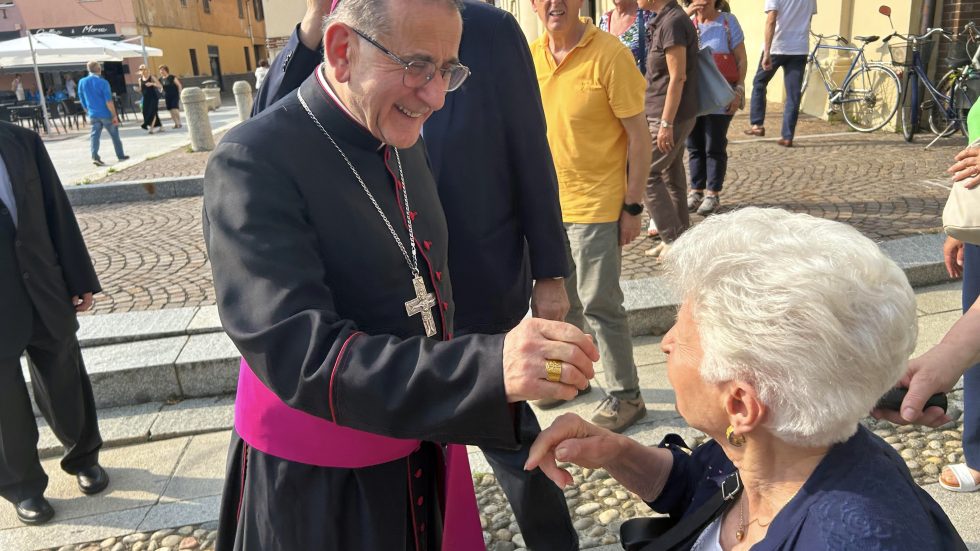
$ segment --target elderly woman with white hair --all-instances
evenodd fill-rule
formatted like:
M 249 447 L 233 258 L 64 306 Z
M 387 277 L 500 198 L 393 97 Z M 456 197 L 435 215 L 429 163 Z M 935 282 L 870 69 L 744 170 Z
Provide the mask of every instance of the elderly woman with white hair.
M 664 260 L 682 300 L 676 323 L 663 339 L 668 377 L 676 393 L 676 408 L 688 424 L 713 438 L 690 453 L 681 439 L 671 434 L 657 447 L 648 447 L 566 414 L 541 434 L 533 446 L 527 468 L 539 466 L 560 486 L 573 481 L 552 459 L 603 469 L 669 519 L 630 520 L 622 528 L 626 549 L 796 549 L 966 549 L 941 507 L 915 483 L 898 453 L 858 423 L 903 374 L 917 337 L 915 297 L 902 271 L 869 240 L 847 225 L 774 209 L 750 208 L 710 218 L 681 236 Z

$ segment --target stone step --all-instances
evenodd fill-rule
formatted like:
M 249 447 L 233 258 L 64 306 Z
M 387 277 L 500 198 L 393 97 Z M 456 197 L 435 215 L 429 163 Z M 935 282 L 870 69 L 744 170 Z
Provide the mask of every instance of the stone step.
M 79 330 L 77 334 L 80 345 L 84 348 L 88 347 L 179 336 L 218 332 L 222 331 L 216 305 L 196 307 L 167 309 L 96 315 L 84 315 L 79 317 Z
M 96 346 L 87 346 L 82 349 L 82 354 L 92 385 L 96 403 L 99 408 L 230 394 L 235 392 L 240 354 L 229 338 L 222 331 L 151 339 Z M 31 380 L 26 359 L 22 359 L 25 380 Z

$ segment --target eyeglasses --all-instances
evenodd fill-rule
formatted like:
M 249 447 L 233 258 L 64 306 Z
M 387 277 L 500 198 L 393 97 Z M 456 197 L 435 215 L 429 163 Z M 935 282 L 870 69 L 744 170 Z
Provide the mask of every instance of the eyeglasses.
M 395 62 L 403 66 L 403 84 L 407 87 L 415 89 L 425 86 L 435 75 L 437 68 L 433 62 L 419 60 L 405 61 L 382 45 L 359 30 L 351 28 L 356 34 L 377 48 Z M 458 63 L 454 63 L 438 69 L 442 78 L 446 83 L 446 92 L 452 92 L 459 88 L 472 72 L 466 66 Z

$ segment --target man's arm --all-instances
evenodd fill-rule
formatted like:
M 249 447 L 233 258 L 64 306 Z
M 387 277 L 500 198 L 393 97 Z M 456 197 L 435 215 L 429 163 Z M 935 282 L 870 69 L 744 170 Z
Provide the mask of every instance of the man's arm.
M 627 188 L 624 203 L 629 204 L 642 204 L 644 196 L 645 184 L 652 156 L 652 143 L 645 113 L 640 113 L 632 117 L 620 119 L 628 137 L 628 155 Z M 633 215 L 623 211 L 620 216 L 620 246 L 626 246 L 640 234 L 641 228 L 641 214 Z
M 772 43 L 774 38 L 778 14 L 778 10 L 771 10 L 767 12 L 767 18 L 764 33 L 764 47 L 762 65 L 765 70 L 772 70 L 771 51 Z
M 60 263 L 68 291 L 72 296 L 80 298 L 101 291 L 101 287 L 75 216 L 64 189 L 40 136 L 35 134 L 33 145 L 44 205 L 44 211 L 49 234 Z
M 308 9 L 302 21 L 295 29 L 285 47 L 276 57 L 270 66 L 264 82 L 259 89 L 253 105 L 252 116 L 256 115 L 289 93 L 298 88 L 323 60 L 319 48 L 322 37 L 320 29 L 323 17 L 329 9 L 329 1 L 317 0 L 308 0 Z
M 107 81 L 103 81 L 104 85 L 104 90 L 106 98 L 106 106 L 111 114 L 112 122 L 113 124 L 118 126 L 119 122 L 118 116 L 116 110 L 112 93 Z
M 518 205 L 522 228 L 528 247 L 532 276 L 535 280 L 531 302 L 533 316 L 562 321 L 570 306 L 561 278 L 567 277 L 569 270 L 564 242 L 564 233 L 558 196 L 557 177 L 547 138 L 547 129 L 533 62 L 526 40 L 515 19 L 508 13 L 502 11 L 501 20 L 494 33 L 491 51 L 493 63 L 492 80 L 495 84 L 496 95 L 505 131 L 506 156 Z

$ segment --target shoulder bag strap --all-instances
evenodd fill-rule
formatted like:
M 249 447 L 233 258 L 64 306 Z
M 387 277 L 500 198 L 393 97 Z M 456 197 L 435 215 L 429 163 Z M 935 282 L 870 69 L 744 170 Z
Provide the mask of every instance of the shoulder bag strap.
M 721 516 L 732 506 L 740 495 L 742 490 L 741 481 L 737 471 L 726 479 L 717 493 L 698 509 L 684 516 L 675 524 L 665 531 L 660 530 L 665 519 L 634 519 L 624 522 L 621 528 L 621 538 L 624 548 L 628 551 L 668 551 L 673 550 L 697 537 L 705 529 L 709 523 Z
M 640 60 L 641 72 L 645 74 L 647 53 L 646 48 L 646 31 L 647 33 L 645 17 L 642 10 L 638 9 L 637 19 L 638 31 L 638 36 L 640 52 Z

